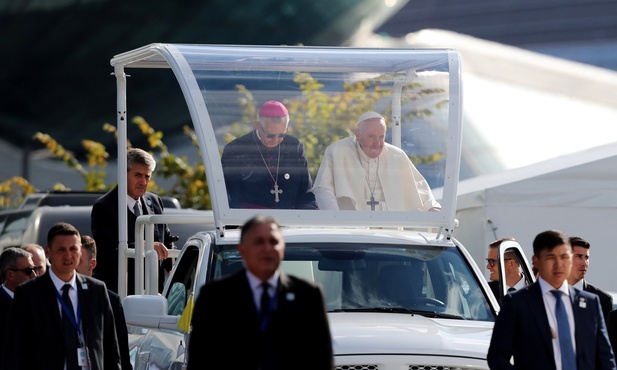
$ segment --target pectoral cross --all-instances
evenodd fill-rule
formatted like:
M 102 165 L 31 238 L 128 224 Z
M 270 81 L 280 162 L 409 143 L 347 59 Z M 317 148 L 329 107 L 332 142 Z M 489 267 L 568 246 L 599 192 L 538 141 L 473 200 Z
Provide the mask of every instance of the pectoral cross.
M 280 189 L 279 188 L 277 183 L 274 184 L 274 189 L 270 190 L 270 193 L 275 195 L 275 202 L 277 203 L 280 201 L 279 196 L 279 194 L 281 194 L 284 192 Z
M 366 202 L 366 204 L 371 206 L 371 211 L 375 211 L 375 206 L 380 203 L 374 199 L 374 196 L 371 196 L 370 200 Z

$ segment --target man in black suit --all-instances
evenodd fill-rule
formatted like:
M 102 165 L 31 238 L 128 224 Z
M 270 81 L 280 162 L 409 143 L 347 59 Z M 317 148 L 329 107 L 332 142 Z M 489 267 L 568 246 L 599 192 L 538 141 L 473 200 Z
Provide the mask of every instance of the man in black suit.
M 48 262 L 46 257 L 44 248 L 38 244 L 33 243 L 29 244 L 21 245 L 21 248 L 32 254 L 32 260 L 36 268 L 37 276 L 43 275 L 47 270 Z
M 122 367 L 123 370 L 132 370 L 132 365 L 130 361 L 128 338 L 128 331 L 121 299 L 119 295 L 108 289 L 108 293 L 114 317 Z M 81 235 L 82 251 L 82 255 L 76 270 L 80 274 L 91 277 L 97 264 L 97 251 L 96 244 L 93 238 L 87 235 Z
M 4 343 L 0 368 L 13 370 L 40 369 L 60 369 L 75 370 L 87 366 L 92 370 L 120 369 L 119 353 L 113 314 L 105 285 L 100 281 L 76 273 L 75 268 L 79 262 L 81 251 L 80 233 L 71 225 L 66 223 L 56 223 L 48 232 L 46 252 L 51 262 L 51 267 L 45 275 L 18 286 L 8 317 L 6 335 L 8 339 Z
M 501 306 L 501 310 L 495 323 L 487 357 L 488 364 L 491 369 L 506 369 L 543 370 L 560 369 L 564 370 L 577 369 L 616 369 L 613 353 L 608 338 L 599 299 L 596 295 L 569 286 L 567 282 L 572 263 L 572 252 L 568 237 L 559 231 L 549 230 L 537 235 L 533 243 L 533 262 L 539 271 L 539 277 L 536 282 L 504 297 Z M 514 366 L 510 361 L 512 357 L 514 361 Z
M 14 292 L 17 286 L 37 276 L 36 269 L 32 259 L 32 255 L 28 252 L 20 248 L 5 248 L 0 255 L 0 271 L 3 283 L 0 287 L 0 349 L 4 339 L 6 322 L 6 318 L 14 297 Z
M 577 236 L 570 237 L 570 243 L 572 247 L 573 259 L 572 270 L 568 278 L 568 283 L 576 288 L 593 293 L 599 296 L 605 320 L 608 318 L 609 313 L 612 309 L 613 303 L 613 299 L 611 295 L 600 289 L 588 283 L 584 278 L 589 267 L 590 249 L 590 244 L 582 238 Z
M 97 200 L 93 206 L 91 216 L 91 229 L 98 248 L 98 261 L 97 268 L 94 273 L 95 277 L 105 282 L 108 288 L 117 293 L 118 289 L 118 221 L 118 188 L 117 186 Z M 138 216 L 144 214 L 162 214 L 164 206 L 161 198 L 155 194 L 146 191 L 156 164 L 152 155 L 142 149 L 132 148 L 127 151 L 127 227 L 129 248 L 135 240 L 135 223 Z M 155 225 L 154 234 L 154 248 L 158 255 L 160 260 L 166 259 L 168 255 L 168 250 L 172 245 L 173 239 L 170 231 L 166 224 Z M 128 294 L 134 294 L 134 259 L 128 259 Z M 159 272 L 159 291 L 162 291 L 165 271 L 171 270 L 171 260 L 167 260 L 161 265 L 165 267 Z
M 498 249 L 502 242 L 507 241 L 515 241 L 515 239 L 510 237 L 505 237 L 493 241 L 489 245 L 488 255 L 486 259 L 487 264 L 486 267 L 490 273 L 488 285 L 499 302 L 503 295 L 526 286 L 526 281 L 521 271 L 520 265 L 514 254 L 515 253 L 508 252 L 504 254 L 504 263 L 506 282 L 506 291 L 502 293 L 500 290 L 500 277 L 498 267 Z
M 279 101 L 268 101 L 261 106 L 254 124 L 254 130 L 228 143 L 224 148 L 221 160 L 230 208 L 244 208 L 261 209 L 265 208 L 288 209 L 317 209 L 314 195 L 311 191 L 312 181 L 308 168 L 304 145 L 299 139 L 287 133 L 290 118 L 287 108 Z
M 244 261 L 245 269 L 226 277 L 206 284 L 199 292 L 192 318 L 192 329 L 188 352 L 188 370 L 197 370 L 212 366 L 216 358 L 220 369 L 241 369 L 246 370 L 269 369 L 298 369 L 329 370 L 333 369 L 332 343 L 321 288 L 314 283 L 286 274 L 279 270 L 279 265 L 284 255 L 285 245 L 279 225 L 275 220 L 269 217 L 258 215 L 247 222 L 242 228 L 238 249 Z

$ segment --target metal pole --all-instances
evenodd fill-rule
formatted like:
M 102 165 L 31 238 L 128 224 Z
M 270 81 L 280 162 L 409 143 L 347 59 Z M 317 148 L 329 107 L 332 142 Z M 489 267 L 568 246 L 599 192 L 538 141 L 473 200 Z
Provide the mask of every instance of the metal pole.
M 117 84 L 117 129 L 118 139 L 117 152 L 118 156 L 117 160 L 118 176 L 118 241 L 118 293 L 123 300 L 127 294 L 127 279 L 126 275 L 127 269 L 127 264 L 126 251 L 128 247 L 127 214 L 127 201 L 126 197 L 127 191 L 127 165 L 126 161 L 127 149 L 127 121 L 126 94 L 126 76 L 124 72 L 124 66 L 120 64 L 116 64 L 114 68 Z

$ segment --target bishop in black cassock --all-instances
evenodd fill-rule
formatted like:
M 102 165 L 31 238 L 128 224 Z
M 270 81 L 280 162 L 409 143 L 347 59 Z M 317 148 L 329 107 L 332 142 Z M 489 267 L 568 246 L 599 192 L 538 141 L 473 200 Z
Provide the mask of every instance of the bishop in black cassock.
M 303 143 L 295 137 L 285 133 L 289 119 L 287 110 L 281 102 L 270 101 L 265 103 L 260 109 L 258 119 L 255 123 L 255 129 L 249 133 L 232 141 L 225 146 L 222 157 L 222 164 L 230 208 L 313 209 L 317 209 L 314 195 L 310 190 L 312 186 L 312 180 L 309 173 Z M 272 128 L 278 129 L 279 133 L 272 134 Z

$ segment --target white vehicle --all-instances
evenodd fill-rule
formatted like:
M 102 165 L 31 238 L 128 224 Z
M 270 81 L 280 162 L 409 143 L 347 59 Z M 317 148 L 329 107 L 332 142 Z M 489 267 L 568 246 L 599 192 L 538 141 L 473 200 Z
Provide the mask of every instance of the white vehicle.
M 161 215 L 138 217 L 137 236 L 146 230 L 146 241 L 128 250 L 125 226 L 120 229 L 120 271 L 128 258 L 136 258 L 136 295 L 126 297 L 124 302 L 135 369 L 184 369 L 190 335 L 178 326 L 181 317 L 189 315 L 191 303 L 205 283 L 238 270 L 243 265 L 236 248 L 239 238 L 238 226 L 259 211 L 276 217 L 282 225 L 287 248 L 282 270 L 323 284 L 337 369 L 487 369 L 486 356 L 498 305 L 481 272 L 463 246 L 453 238 L 455 206 L 461 151 L 461 90 L 459 54 L 453 50 L 426 50 L 153 44 L 112 58 L 118 85 L 119 159 L 124 157 L 126 125 L 126 68 L 147 68 L 152 79 L 152 68 L 174 73 L 185 98 L 199 144 L 213 204 L 214 230 L 201 232 L 190 238 L 181 250 L 162 295 L 156 294 L 156 258 L 148 230 L 152 223 L 207 223 L 206 219 Z M 290 133 L 305 143 L 313 179 L 325 147 L 351 133 L 358 116 L 368 110 L 382 111 L 388 120 L 388 142 L 403 149 L 412 159 L 433 158 L 416 164 L 442 205 L 441 212 L 399 211 L 349 211 L 233 208 L 229 205 L 220 154 L 230 137 L 252 131 L 254 115 L 242 116 L 242 110 L 253 112 L 266 100 L 283 100 L 291 113 Z M 119 178 L 127 172 L 119 160 Z M 120 197 L 120 209 L 125 209 L 126 198 Z M 120 295 L 125 295 L 126 283 L 120 285 Z M 224 359 L 213 359 L 213 363 L 224 364 Z M 137 69 L 130 72 L 133 77 L 142 72 Z M 126 281 L 122 271 L 120 281 Z

